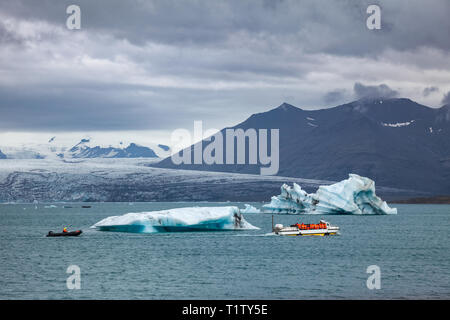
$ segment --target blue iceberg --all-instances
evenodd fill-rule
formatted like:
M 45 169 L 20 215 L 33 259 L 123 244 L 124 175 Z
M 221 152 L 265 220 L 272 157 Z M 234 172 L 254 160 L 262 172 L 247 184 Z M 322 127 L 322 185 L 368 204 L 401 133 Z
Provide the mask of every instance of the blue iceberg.
M 226 207 L 196 207 L 180 208 L 150 212 L 130 213 L 119 216 L 113 216 L 103 219 L 91 227 L 101 231 L 110 231 L 140 233 L 175 232 L 212 231 L 231 230 L 240 230 L 259 229 L 246 221 L 237 207 L 231 206 Z
M 389 207 L 386 202 L 379 198 L 375 193 L 375 183 L 371 179 L 354 174 L 349 174 L 349 178 L 340 182 L 327 186 L 320 186 L 316 193 L 309 194 L 298 185 L 294 183 L 293 188 L 285 184 L 281 187 L 281 195 L 272 197 L 270 204 L 263 205 L 263 209 L 265 213 L 297 214 L 376 214 L 380 215 L 389 214 L 397 214 L 397 209 Z
M 245 208 L 244 209 L 240 209 L 240 212 L 243 213 L 260 213 L 260 210 L 251 205 L 247 204 L 245 204 Z

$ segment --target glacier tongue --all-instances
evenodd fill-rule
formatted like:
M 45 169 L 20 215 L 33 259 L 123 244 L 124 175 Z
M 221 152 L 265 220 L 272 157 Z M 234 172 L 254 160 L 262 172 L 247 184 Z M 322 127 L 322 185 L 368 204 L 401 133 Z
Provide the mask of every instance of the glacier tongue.
M 264 211 L 272 213 L 309 214 L 397 214 L 397 208 L 390 208 L 385 201 L 376 196 L 375 191 L 375 183 L 371 179 L 354 174 L 349 174 L 349 178 L 340 182 L 327 186 L 320 186 L 316 193 L 307 194 L 300 186 L 294 183 L 293 188 L 285 184 L 281 187 L 281 195 L 272 197 L 270 204 L 263 205 Z
M 231 206 L 226 207 L 197 207 L 179 208 L 159 211 L 135 213 L 130 213 L 120 216 L 112 216 L 104 219 L 96 223 L 91 227 L 103 231 L 112 231 L 142 233 L 169 232 L 196 231 L 242 230 L 256 229 L 260 229 L 247 222 L 241 214 L 238 207 Z

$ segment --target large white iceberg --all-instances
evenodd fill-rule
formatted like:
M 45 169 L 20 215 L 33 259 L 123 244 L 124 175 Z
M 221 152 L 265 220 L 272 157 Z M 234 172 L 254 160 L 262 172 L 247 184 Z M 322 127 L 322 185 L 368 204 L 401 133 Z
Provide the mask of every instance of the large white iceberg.
M 104 219 L 91 226 L 101 231 L 111 231 L 141 233 L 172 232 L 212 231 L 229 230 L 240 230 L 259 229 L 246 221 L 237 207 L 231 206 L 225 207 L 198 207 L 178 208 L 151 212 L 131 213 L 119 216 L 112 216 Z
M 390 208 L 385 201 L 376 196 L 375 191 L 375 183 L 371 179 L 354 174 L 349 174 L 349 178 L 340 182 L 327 186 L 320 186 L 316 193 L 307 194 L 300 186 L 294 183 L 293 187 L 283 184 L 280 195 L 272 197 L 271 202 L 263 206 L 264 212 L 274 213 L 305 214 L 397 214 L 397 208 Z

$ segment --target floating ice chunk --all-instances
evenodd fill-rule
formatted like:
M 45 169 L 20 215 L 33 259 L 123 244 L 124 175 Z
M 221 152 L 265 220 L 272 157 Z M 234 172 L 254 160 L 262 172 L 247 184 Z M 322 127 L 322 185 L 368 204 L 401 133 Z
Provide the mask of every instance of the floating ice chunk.
M 354 174 L 350 174 L 348 179 L 342 181 L 328 186 L 320 186 L 316 193 L 307 194 L 300 186 L 294 183 L 293 188 L 285 184 L 281 187 L 281 195 L 272 197 L 270 204 L 264 205 L 263 208 L 264 212 L 277 213 L 304 214 L 397 214 L 397 208 L 391 208 L 375 194 L 375 183 L 371 179 Z
M 260 210 L 248 204 L 245 204 L 245 209 L 240 209 L 240 213 L 260 213 Z
M 229 206 L 227 207 L 197 207 L 179 208 L 152 212 L 130 213 L 120 216 L 112 216 L 104 219 L 93 225 L 92 227 L 102 231 L 112 231 L 141 233 L 199 231 L 239 230 L 259 229 L 246 221 L 239 211 L 238 207 Z

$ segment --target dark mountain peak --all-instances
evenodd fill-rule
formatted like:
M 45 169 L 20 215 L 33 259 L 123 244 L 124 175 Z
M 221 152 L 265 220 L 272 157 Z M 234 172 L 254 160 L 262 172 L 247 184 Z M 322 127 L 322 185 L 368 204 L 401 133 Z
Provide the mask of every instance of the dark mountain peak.
M 377 107 L 380 106 L 388 106 L 399 107 L 412 108 L 416 107 L 428 109 L 432 109 L 431 108 L 420 104 L 408 98 L 385 98 L 379 97 L 381 98 L 365 98 L 358 100 L 352 103 L 366 104 L 365 105 Z
M 340 114 L 342 115 L 346 113 L 360 114 L 378 122 L 393 123 L 405 123 L 412 120 L 422 120 L 434 118 L 435 114 L 435 109 L 422 105 L 408 98 L 363 98 L 352 102 L 335 107 L 335 115 Z
M 275 110 L 287 111 L 291 111 L 293 110 L 297 111 L 301 110 L 301 109 L 290 104 L 285 102 L 284 101 L 281 105 L 274 109 Z
M 252 114 L 249 118 L 234 127 L 251 128 L 259 128 L 262 126 L 265 128 L 275 128 L 280 126 L 279 122 L 283 123 L 287 121 L 294 121 L 297 115 L 303 112 L 303 110 L 299 108 L 284 102 L 279 106 L 270 110 L 264 112 Z
M 171 150 L 170 149 L 170 147 L 166 145 L 160 144 L 158 144 L 158 147 L 165 151 Z
M 419 105 L 419 104 L 408 98 L 395 98 L 373 97 L 366 97 L 349 103 L 354 106 L 363 105 L 364 105 L 368 107 L 377 107 L 385 105 Z
M 3 153 L 2 153 L 1 149 L 0 152 L 0 159 L 5 159 L 8 157 Z
M 447 129 L 450 122 L 450 107 L 435 109 L 420 104 L 406 98 L 365 98 L 332 108 L 316 110 L 302 110 L 287 103 L 265 112 L 256 114 L 232 128 L 279 129 L 279 176 L 308 178 L 335 181 L 342 180 L 350 172 L 373 178 L 378 185 L 404 189 L 431 192 L 449 193 L 450 163 L 448 159 L 450 154 L 450 133 Z M 175 165 L 170 157 L 152 166 L 167 168 L 213 171 L 221 171 L 253 174 L 258 172 L 260 165 L 187 164 Z M 226 157 L 226 149 L 222 154 Z M 247 145 L 246 153 L 250 151 Z

